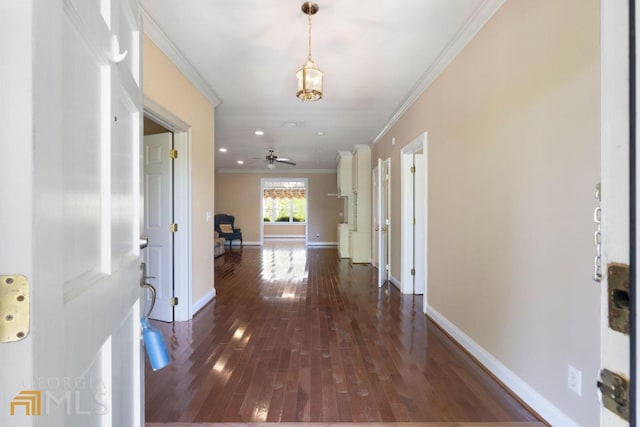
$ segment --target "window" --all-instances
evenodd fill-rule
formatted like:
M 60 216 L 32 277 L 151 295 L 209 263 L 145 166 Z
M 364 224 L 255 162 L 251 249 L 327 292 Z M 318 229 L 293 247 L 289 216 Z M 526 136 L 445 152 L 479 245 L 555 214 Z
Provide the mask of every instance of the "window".
M 306 182 L 298 180 L 294 181 L 274 180 L 270 180 L 263 183 L 263 222 L 285 223 L 289 223 L 293 222 L 302 223 L 306 222 Z

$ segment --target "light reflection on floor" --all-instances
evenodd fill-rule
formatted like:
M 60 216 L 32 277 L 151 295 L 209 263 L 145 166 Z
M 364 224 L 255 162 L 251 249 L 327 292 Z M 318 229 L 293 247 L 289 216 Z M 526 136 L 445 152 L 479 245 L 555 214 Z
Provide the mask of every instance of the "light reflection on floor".
M 273 283 L 280 282 L 287 282 L 288 286 L 285 286 L 279 294 L 277 298 L 284 299 L 293 299 L 300 295 L 300 289 L 301 285 L 306 285 L 308 279 L 307 258 L 307 248 L 304 242 L 293 242 L 265 241 L 262 251 L 262 271 L 261 275 L 263 280 Z M 265 296 L 264 299 L 272 299 L 272 296 Z

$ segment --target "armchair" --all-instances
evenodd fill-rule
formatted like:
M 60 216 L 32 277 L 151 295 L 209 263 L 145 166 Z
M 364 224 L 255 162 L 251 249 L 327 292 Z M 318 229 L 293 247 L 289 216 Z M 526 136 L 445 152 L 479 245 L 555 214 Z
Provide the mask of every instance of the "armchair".
M 225 214 L 216 214 L 214 218 L 215 231 L 217 231 L 220 237 L 224 238 L 229 242 L 229 246 L 232 247 L 232 241 L 238 239 L 240 240 L 241 248 L 243 243 L 241 228 L 235 228 L 234 223 L 235 219 L 234 216 L 229 215 Z

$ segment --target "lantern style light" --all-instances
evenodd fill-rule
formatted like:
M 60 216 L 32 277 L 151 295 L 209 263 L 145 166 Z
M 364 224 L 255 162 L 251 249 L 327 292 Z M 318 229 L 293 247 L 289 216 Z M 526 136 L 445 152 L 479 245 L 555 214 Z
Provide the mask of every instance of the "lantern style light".
M 323 97 L 323 74 L 311 57 L 311 16 L 318 12 L 319 7 L 316 3 L 310 2 L 303 2 L 301 9 L 308 17 L 308 57 L 301 69 L 297 71 L 296 75 L 298 82 L 296 96 L 303 102 L 317 101 Z

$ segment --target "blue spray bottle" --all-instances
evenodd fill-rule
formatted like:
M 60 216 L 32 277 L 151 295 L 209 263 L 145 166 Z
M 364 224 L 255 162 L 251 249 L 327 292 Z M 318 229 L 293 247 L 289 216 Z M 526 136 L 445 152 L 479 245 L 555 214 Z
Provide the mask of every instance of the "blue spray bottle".
M 149 325 L 148 318 L 155 304 L 156 298 L 156 289 L 150 284 L 143 281 L 147 278 L 143 273 L 140 286 L 149 289 L 152 294 L 152 301 L 149 309 L 145 316 L 141 318 L 142 334 L 143 342 L 153 371 L 156 371 L 165 367 L 170 363 L 170 359 L 168 351 L 162 335 L 161 331 Z M 143 262 L 142 269 L 146 269 Z

